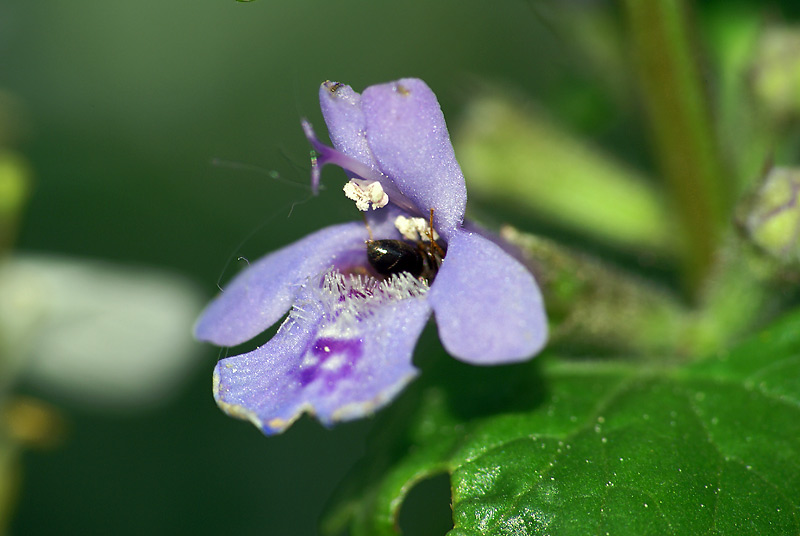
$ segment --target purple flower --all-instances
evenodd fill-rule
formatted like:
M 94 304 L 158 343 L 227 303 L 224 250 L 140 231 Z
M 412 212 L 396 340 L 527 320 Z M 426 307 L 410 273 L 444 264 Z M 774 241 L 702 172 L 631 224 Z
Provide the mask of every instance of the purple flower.
M 465 362 L 483 365 L 515 362 L 531 358 L 546 342 L 547 326 L 540 292 L 530 272 L 492 241 L 462 227 L 466 201 L 464 178 L 454 154 L 442 112 L 434 94 L 422 80 L 406 79 L 369 87 L 360 96 L 348 86 L 328 81 L 320 86 L 320 102 L 335 150 L 322 144 L 304 121 L 306 133 L 318 155 L 313 165 L 312 186 L 317 189 L 320 168 L 329 162 L 344 168 L 350 178 L 344 191 L 365 213 L 374 239 L 404 240 L 417 254 L 442 260 L 436 275 L 416 277 L 408 272 L 379 274 L 367 258 L 368 227 L 361 221 L 328 227 L 257 261 L 240 273 L 204 311 L 195 328 L 196 338 L 228 347 L 248 341 L 290 312 L 274 338 L 256 350 L 219 361 L 214 374 L 214 392 L 218 405 L 231 416 L 247 419 L 268 434 L 282 432 L 304 412 L 314 413 L 325 425 L 370 414 L 393 398 L 418 372 L 411 362 L 415 343 L 432 311 L 435 316 L 441 341 L 449 353 Z M 435 245 L 424 241 L 434 234 L 427 226 L 432 209 Z

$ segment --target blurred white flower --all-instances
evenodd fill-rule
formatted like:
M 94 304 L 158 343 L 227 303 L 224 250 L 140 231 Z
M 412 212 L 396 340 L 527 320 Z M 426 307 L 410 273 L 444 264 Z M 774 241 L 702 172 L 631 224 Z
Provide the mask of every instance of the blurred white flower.
M 191 337 L 192 324 L 202 305 L 199 293 L 187 280 L 178 276 L 154 270 L 94 261 L 47 256 L 13 256 L 0 263 L 0 354 L 4 371 L 1 389 L 18 373 L 23 380 L 76 402 L 97 406 L 119 408 L 154 404 L 168 396 L 199 360 L 202 353 Z

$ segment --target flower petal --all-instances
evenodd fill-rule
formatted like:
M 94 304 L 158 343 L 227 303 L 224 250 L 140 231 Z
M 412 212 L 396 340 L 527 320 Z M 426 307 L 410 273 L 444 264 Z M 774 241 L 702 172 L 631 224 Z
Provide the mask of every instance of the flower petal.
M 332 265 L 341 266 L 363 265 L 367 261 L 364 243 L 368 236 L 364 223 L 352 222 L 322 229 L 289 246 L 263 257 L 238 274 L 208 306 L 195 325 L 195 336 L 198 340 L 211 342 L 221 346 L 233 346 L 249 340 L 276 322 L 290 307 L 302 283 L 310 276 L 322 273 Z
M 361 103 L 366 125 L 366 135 L 369 146 L 383 173 L 390 176 L 399 190 L 415 204 L 421 216 L 427 216 L 429 210 L 433 207 L 437 230 L 446 238 L 459 227 L 463 219 L 466 202 L 466 189 L 463 175 L 456 160 L 443 115 L 435 95 L 423 81 L 416 79 L 402 79 L 395 82 L 368 87 L 362 94 Z
M 374 169 L 379 169 L 368 145 L 365 133 L 365 121 L 361 106 L 361 96 L 348 85 L 336 82 L 326 81 L 320 86 L 319 97 L 323 117 L 328 128 L 329 136 L 335 148 L 342 153 L 356 159 Z
M 425 287 L 412 277 L 399 277 L 384 283 L 354 276 L 346 277 L 330 271 L 323 284 L 305 285 L 290 316 L 274 338 L 255 351 L 223 360 L 217 366 L 214 377 L 214 392 L 218 405 L 231 416 L 249 420 L 268 434 L 282 432 L 305 411 L 315 414 L 323 424 L 329 425 L 337 421 L 354 419 L 372 413 L 392 399 L 418 373 L 411 361 L 414 345 L 431 311 L 424 297 Z
M 460 231 L 453 234 L 448 244 L 447 255 L 428 294 L 428 299 L 434 311 L 441 341 L 449 353 L 463 361 L 475 364 L 493 364 L 520 361 L 529 358 L 542 349 L 547 339 L 547 323 L 541 294 L 532 274 L 497 245 L 476 233 Z

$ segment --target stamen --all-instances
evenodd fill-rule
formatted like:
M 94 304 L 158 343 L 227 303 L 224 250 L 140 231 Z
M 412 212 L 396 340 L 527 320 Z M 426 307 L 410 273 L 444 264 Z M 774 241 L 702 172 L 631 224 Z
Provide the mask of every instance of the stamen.
M 415 217 L 410 218 L 400 215 L 395 220 L 394 224 L 398 231 L 407 239 L 413 241 L 421 241 L 426 242 L 430 241 L 432 236 L 434 241 L 439 239 L 439 235 L 435 230 L 431 228 L 425 218 Z
M 380 183 L 376 181 L 371 182 L 359 179 L 351 179 L 343 188 L 345 195 L 356 203 L 356 207 L 363 212 L 369 210 L 371 204 L 373 210 L 386 206 L 389 201 L 389 197 L 384 191 Z

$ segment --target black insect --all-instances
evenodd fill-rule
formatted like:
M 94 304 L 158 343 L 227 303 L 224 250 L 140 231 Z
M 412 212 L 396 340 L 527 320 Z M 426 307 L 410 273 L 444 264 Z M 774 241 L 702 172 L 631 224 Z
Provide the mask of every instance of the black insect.
M 416 278 L 423 279 L 430 284 L 436 276 L 445 254 L 445 249 L 432 238 L 434 233 L 430 230 L 428 243 L 419 241 L 414 244 L 399 240 L 391 239 L 367 240 L 367 258 L 373 269 L 379 274 L 385 276 L 407 272 Z M 431 226 L 432 230 L 432 210 L 431 213 Z

